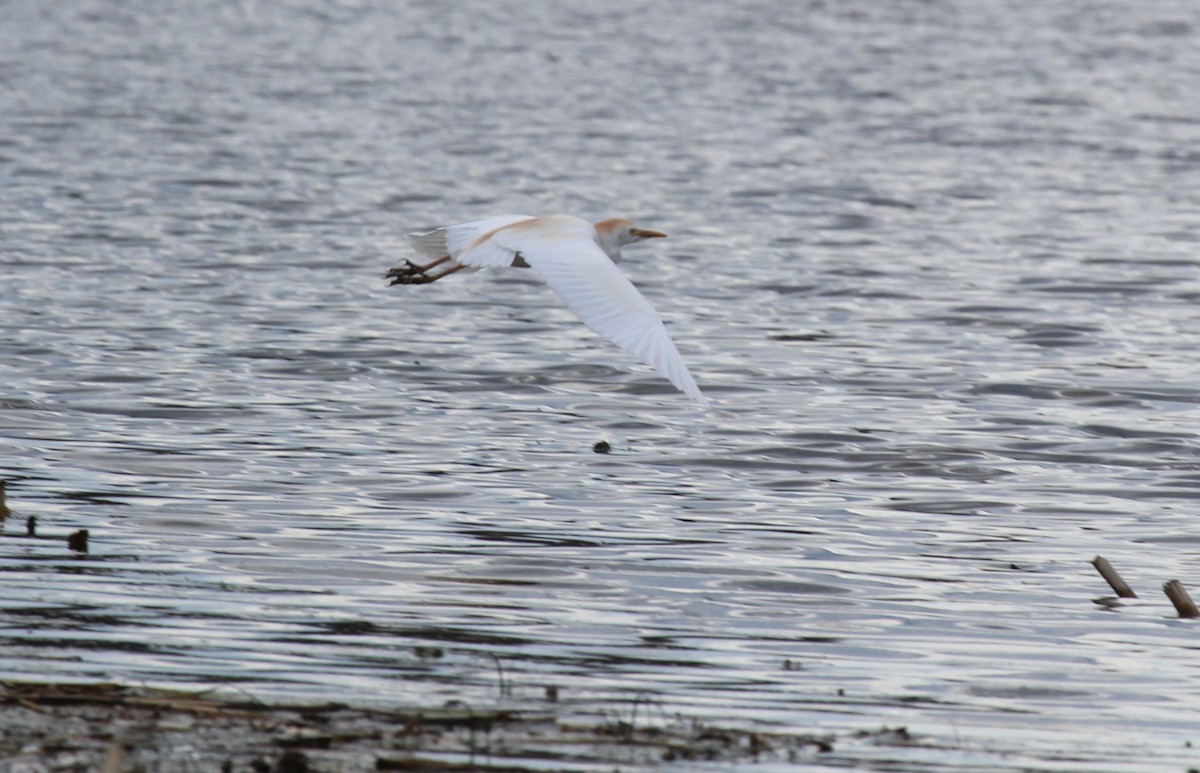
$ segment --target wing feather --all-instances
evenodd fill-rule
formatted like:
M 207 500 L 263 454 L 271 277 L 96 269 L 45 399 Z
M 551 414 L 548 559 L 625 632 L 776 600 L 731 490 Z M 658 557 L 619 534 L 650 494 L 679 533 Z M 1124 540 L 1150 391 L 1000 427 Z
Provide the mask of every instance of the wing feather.
M 507 215 L 447 227 L 446 243 L 449 255 L 455 260 L 466 265 L 476 267 L 492 267 L 511 266 L 516 258 L 516 252 L 506 247 L 493 237 L 505 228 L 521 223 L 541 219 L 525 215 Z
M 408 233 L 408 237 L 414 249 L 420 254 L 433 260 L 447 255 L 457 262 L 476 268 L 487 266 L 512 266 L 514 253 L 493 242 L 488 238 L 499 229 L 524 221 L 536 219 L 527 215 L 505 215 L 466 223 L 439 227 L 429 231 Z
M 704 405 L 708 402 L 699 389 L 656 311 L 597 244 L 592 225 L 578 218 L 558 216 L 553 218 L 536 218 L 540 223 L 519 223 L 501 228 L 488 239 L 498 249 L 506 250 L 511 255 L 520 254 L 535 272 L 589 328 L 654 368 L 685 394 Z M 468 262 L 462 254 L 455 259 Z

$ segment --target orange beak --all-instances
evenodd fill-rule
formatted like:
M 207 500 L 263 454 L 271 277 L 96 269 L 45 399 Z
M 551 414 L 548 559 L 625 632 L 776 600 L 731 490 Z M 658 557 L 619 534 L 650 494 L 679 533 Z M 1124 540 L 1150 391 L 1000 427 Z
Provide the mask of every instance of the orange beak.
M 635 236 L 643 239 L 652 238 L 666 238 L 667 234 L 651 230 L 633 228 L 629 232 Z

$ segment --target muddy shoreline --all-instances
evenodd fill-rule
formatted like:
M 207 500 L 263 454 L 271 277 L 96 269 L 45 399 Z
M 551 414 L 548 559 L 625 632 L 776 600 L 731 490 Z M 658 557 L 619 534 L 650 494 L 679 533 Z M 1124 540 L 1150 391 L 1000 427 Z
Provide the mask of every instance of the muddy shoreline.
M 273 704 L 180 691 L 129 687 L 105 683 L 69 684 L 2 682 L 0 710 L 0 770 L 26 773 L 45 771 L 175 771 L 196 770 L 301 773 L 305 771 L 543 771 L 638 770 L 677 767 L 692 762 L 740 764 L 761 762 L 806 763 L 831 756 L 841 743 L 903 746 L 918 743 L 903 729 L 883 729 L 842 739 L 830 735 L 756 732 L 675 718 L 664 722 L 586 724 L 563 720 L 550 703 L 545 710 L 479 709 L 453 705 L 423 710 L 385 710 L 331 702 L 319 705 Z

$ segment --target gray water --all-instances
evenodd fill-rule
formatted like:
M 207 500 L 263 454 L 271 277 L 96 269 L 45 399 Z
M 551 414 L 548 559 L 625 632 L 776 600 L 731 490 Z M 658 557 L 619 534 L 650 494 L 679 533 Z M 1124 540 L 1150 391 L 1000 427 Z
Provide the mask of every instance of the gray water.
M 536 706 L 548 684 L 578 716 L 677 716 L 772 729 L 845 733 L 905 724 L 923 746 L 857 751 L 891 769 L 1181 770 L 1199 758 L 1200 627 L 1176 618 L 1158 585 L 1174 577 L 1200 591 L 1200 193 L 1200 29 L 1190 2 L 603 2 L 70 2 L 5 3 L 0 31 L 0 470 L 17 516 L 3 526 L 0 677 L 226 687 L 262 698 Z M 589 332 L 540 285 L 518 270 L 459 275 L 425 287 L 387 287 L 381 275 L 408 255 L 406 230 L 515 212 L 631 217 L 672 237 L 628 250 L 622 267 L 661 313 L 713 408 L 695 406 L 656 374 Z M 1093 602 L 1110 592 L 1086 561 L 1107 555 L 1143 596 L 1113 611 Z M 91 553 L 72 556 L 61 539 L 80 527 L 91 531 Z M 29 514 L 49 540 L 24 537 Z

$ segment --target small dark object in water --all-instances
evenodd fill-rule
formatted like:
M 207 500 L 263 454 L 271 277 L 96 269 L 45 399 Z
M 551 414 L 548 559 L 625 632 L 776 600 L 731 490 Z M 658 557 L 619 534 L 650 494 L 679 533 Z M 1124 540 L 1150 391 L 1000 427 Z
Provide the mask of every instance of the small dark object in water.
M 1172 580 L 1164 584 L 1163 589 L 1181 618 L 1195 618 L 1200 617 L 1200 610 L 1193 601 L 1181 583 L 1177 580 Z
M 309 765 L 307 757 L 302 753 L 295 750 L 290 750 L 283 753 L 276 763 L 273 769 L 273 773 L 308 773 L 311 769 Z
M 558 701 L 558 687 L 555 685 L 549 685 L 545 687 L 545 697 L 548 702 L 555 703 Z
M 36 516 L 28 516 L 26 523 L 26 535 L 29 537 L 37 537 L 36 531 L 37 521 Z
M 67 543 L 70 550 L 84 553 L 88 553 L 88 540 L 89 532 L 85 529 L 81 529 L 69 535 L 67 539 Z
M 602 454 L 608 454 L 611 450 L 611 446 L 606 440 L 601 440 L 594 444 L 592 449 L 595 453 Z
M 10 511 L 6 504 L 6 489 L 7 481 L 0 479 L 0 521 L 6 518 Z
M 1135 598 L 1138 596 L 1122 578 L 1114 567 L 1106 559 L 1101 556 L 1097 555 L 1091 563 L 1108 583 L 1115 593 L 1122 598 Z

